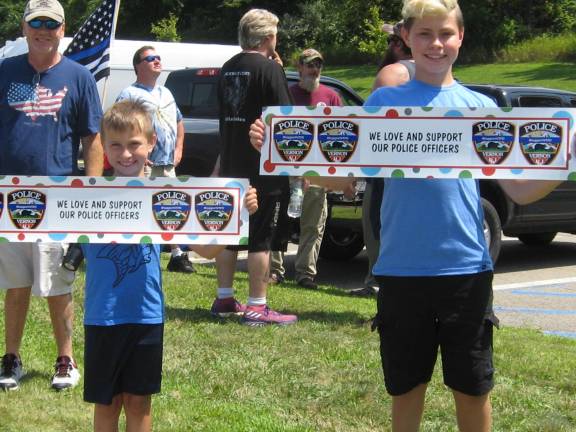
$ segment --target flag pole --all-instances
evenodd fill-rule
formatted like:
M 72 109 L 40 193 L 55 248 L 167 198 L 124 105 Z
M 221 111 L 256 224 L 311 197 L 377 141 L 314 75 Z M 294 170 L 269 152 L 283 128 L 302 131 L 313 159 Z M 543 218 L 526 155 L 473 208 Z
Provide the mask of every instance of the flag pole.
M 111 54 L 112 52 L 112 47 L 114 43 L 117 23 L 119 12 L 121 0 L 115 0 L 115 7 L 112 26 L 111 36 L 109 49 L 110 55 L 110 63 L 112 60 Z M 108 81 L 110 77 L 110 74 L 105 77 L 103 88 L 101 104 L 102 102 L 102 108 L 104 108 L 104 104 L 106 100 L 107 93 L 108 87 Z

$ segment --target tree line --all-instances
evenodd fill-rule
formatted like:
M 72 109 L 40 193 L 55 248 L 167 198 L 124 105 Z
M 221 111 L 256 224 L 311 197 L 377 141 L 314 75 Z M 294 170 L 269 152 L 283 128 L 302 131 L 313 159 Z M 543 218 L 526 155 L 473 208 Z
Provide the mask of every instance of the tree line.
M 270 9 L 280 17 L 279 51 L 284 58 L 305 47 L 314 47 L 324 52 L 332 64 L 346 64 L 378 62 L 386 46 L 386 36 L 381 30 L 382 23 L 399 21 L 402 0 L 307 0 L 300 2 L 285 0 L 187 0 L 156 0 L 152 2 L 137 0 L 122 0 L 116 35 L 117 39 L 178 40 L 188 42 L 237 43 L 237 22 L 248 9 L 255 7 Z M 465 45 L 461 53 L 461 61 L 470 63 L 492 61 L 501 49 L 543 34 L 553 35 L 576 31 L 576 0 L 460 0 L 466 23 Z M 21 35 L 20 24 L 25 0 L 3 0 L 0 10 L 0 40 L 13 39 Z M 72 35 L 101 0 L 60 0 L 66 10 L 67 20 L 67 35 Z

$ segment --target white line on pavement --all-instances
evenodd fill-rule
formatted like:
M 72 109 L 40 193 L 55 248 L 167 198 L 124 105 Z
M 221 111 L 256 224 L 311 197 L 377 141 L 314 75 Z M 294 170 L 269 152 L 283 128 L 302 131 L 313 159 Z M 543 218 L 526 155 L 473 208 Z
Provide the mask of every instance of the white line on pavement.
M 537 281 L 531 282 L 527 282 L 507 284 L 497 285 L 493 286 L 493 291 L 497 291 L 514 289 L 535 287 L 559 285 L 572 283 L 576 283 L 576 277 L 569 277 L 571 278 L 554 279 Z

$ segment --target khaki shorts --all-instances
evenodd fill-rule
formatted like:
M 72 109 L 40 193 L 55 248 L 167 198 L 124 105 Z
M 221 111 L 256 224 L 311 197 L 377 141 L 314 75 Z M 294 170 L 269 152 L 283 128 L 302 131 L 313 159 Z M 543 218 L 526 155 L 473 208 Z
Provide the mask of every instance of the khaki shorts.
M 58 243 L 2 243 L 0 247 L 0 289 L 32 287 L 32 293 L 37 296 L 46 297 L 67 294 L 72 291 L 72 284 L 75 277 L 75 273 L 60 267 L 65 246 Z
M 152 167 L 145 165 L 144 169 L 144 173 L 146 177 L 166 177 L 175 178 L 176 174 L 174 165 L 164 165 L 152 166 Z

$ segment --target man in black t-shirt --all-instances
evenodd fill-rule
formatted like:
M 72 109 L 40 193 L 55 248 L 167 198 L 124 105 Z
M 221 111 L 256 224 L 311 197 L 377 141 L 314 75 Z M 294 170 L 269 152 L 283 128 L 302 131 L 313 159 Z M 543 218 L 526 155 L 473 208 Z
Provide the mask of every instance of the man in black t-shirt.
M 223 148 L 220 158 L 220 176 L 247 178 L 258 191 L 259 210 L 250 217 L 248 252 L 249 294 L 247 305 L 243 305 L 234 298 L 233 281 L 239 247 L 230 247 L 217 256 L 218 295 L 212 306 L 211 313 L 215 316 L 243 315 L 243 323 L 252 326 L 272 324 L 287 325 L 297 321 L 297 316 L 278 313 L 268 308 L 266 298 L 269 275 L 269 253 L 272 248 L 279 249 L 287 229 L 287 208 L 289 197 L 288 176 L 259 176 L 260 153 L 251 146 L 248 133 L 250 125 L 261 116 L 264 106 L 292 105 L 285 75 L 281 65 L 276 61 L 277 55 L 275 50 L 278 18 L 267 10 L 251 9 L 239 21 L 239 43 L 243 50 L 225 63 L 221 70 L 218 90 L 220 111 L 220 134 Z

